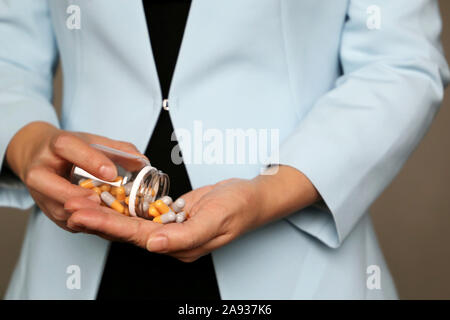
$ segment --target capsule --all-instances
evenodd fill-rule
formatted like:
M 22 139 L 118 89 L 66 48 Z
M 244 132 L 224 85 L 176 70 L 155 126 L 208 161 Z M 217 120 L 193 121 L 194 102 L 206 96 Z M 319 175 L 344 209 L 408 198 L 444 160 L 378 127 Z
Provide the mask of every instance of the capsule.
M 161 215 L 159 211 L 153 206 L 155 205 L 149 205 L 148 213 L 150 217 L 156 218 L 157 217 Z
M 185 205 L 185 200 L 182 198 L 178 198 L 172 205 L 172 210 L 176 213 L 182 211 Z
M 120 213 L 124 213 L 125 209 L 125 207 L 110 193 L 106 191 L 105 191 L 101 193 L 101 199 L 111 208 L 115 210 Z
M 176 220 L 175 218 L 176 223 L 181 223 L 185 221 L 186 219 L 186 213 L 183 211 L 182 211 L 177 214 L 176 215 Z
M 171 197 L 169 196 L 165 196 L 160 199 L 168 206 L 170 206 L 171 205 L 173 201 Z
M 124 201 L 126 197 L 125 188 L 123 187 L 116 187 L 112 188 L 115 190 L 115 197 L 120 201 Z M 111 194 L 113 194 L 112 191 Z
M 99 196 L 101 195 L 102 191 L 99 187 L 93 187 L 92 190 L 96 192 Z
M 150 203 L 146 201 L 145 200 L 142 204 L 142 212 L 144 212 L 148 213 L 149 207 L 150 207 Z
M 108 184 L 103 184 L 99 187 L 103 193 L 103 191 L 105 191 L 110 192 L 111 188 L 112 187 Z
M 172 222 L 174 222 L 176 219 L 176 214 L 172 211 L 170 211 L 162 215 L 158 216 L 153 219 L 153 221 L 158 223 L 165 224 Z
M 96 180 L 90 179 L 84 179 L 79 181 L 79 186 L 83 187 L 84 188 L 93 189 L 91 188 L 98 187 L 102 183 Z
M 170 211 L 170 209 L 162 200 L 158 200 L 154 202 L 153 205 L 160 213 L 160 214 L 164 214 Z
M 125 193 L 128 197 L 130 195 L 133 184 L 133 182 L 129 182 L 124 185 Z

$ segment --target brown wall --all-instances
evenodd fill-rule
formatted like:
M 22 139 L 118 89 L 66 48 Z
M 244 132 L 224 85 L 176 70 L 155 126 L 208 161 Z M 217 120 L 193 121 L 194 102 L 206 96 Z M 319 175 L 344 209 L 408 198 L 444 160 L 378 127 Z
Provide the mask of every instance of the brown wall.
M 399 175 L 373 206 L 372 215 L 380 242 L 397 285 L 401 299 L 450 299 L 450 147 L 450 95 L 447 89 L 447 95 L 442 108 L 428 134 Z M 0 298 L 4 294 L 20 249 L 28 214 L 17 210 L 0 208 Z M 450 0 L 441 0 L 441 9 L 444 20 L 444 29 L 443 40 L 449 62 L 450 60 Z M 59 106 L 61 99 L 60 84 L 60 72 L 56 80 L 57 90 L 54 103 Z

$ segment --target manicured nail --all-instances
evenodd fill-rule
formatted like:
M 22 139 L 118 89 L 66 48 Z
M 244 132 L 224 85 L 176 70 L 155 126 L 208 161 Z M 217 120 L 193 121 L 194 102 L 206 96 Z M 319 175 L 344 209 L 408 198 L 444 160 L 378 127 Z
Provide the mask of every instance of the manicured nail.
M 115 178 L 116 174 L 114 168 L 113 168 L 109 166 L 104 165 L 100 167 L 99 171 L 102 177 L 107 180 L 112 180 Z
M 147 250 L 154 252 L 158 252 L 165 251 L 167 248 L 168 244 L 168 240 L 166 236 L 160 235 L 149 239 L 148 243 L 147 244 Z

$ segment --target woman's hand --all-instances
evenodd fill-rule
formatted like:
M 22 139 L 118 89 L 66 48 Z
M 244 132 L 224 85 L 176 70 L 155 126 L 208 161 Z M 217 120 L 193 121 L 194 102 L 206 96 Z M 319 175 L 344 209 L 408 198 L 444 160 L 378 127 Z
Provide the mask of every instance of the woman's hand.
M 307 206 L 319 200 L 319 195 L 307 178 L 297 170 L 289 167 L 279 167 L 277 174 L 259 176 L 253 180 L 233 179 L 223 181 L 211 186 L 206 186 L 192 191 L 182 196 L 186 202 L 185 210 L 189 213 L 190 217 L 187 221 L 179 224 L 175 223 L 163 225 L 139 218 L 126 217 L 87 199 L 75 198 L 68 201 L 65 206 L 66 210 L 73 213 L 68 222 L 68 226 L 75 230 L 96 234 L 111 240 L 127 241 L 154 252 L 167 254 L 186 262 L 190 262 L 226 244 L 248 231 L 276 219 L 281 218 L 294 211 Z
M 48 217 L 65 230 L 73 231 L 65 225 L 69 215 L 64 209 L 64 203 L 69 199 L 75 197 L 86 197 L 97 203 L 101 203 L 99 197 L 92 191 L 72 184 L 66 179 L 73 164 L 77 165 L 92 174 L 106 180 L 113 180 L 117 175 L 116 169 L 112 162 L 103 154 L 89 145 L 93 143 L 101 144 L 132 153 L 140 154 L 132 144 L 111 140 L 103 137 L 85 133 L 79 133 L 64 131 L 44 122 L 33 122 L 19 130 L 10 142 L 6 154 L 6 160 L 10 168 L 25 184 L 36 203 Z

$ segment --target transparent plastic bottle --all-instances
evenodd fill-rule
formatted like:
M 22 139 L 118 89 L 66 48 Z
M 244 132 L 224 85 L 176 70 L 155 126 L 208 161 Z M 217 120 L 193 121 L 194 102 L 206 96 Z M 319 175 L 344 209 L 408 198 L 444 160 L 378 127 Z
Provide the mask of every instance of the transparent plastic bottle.
M 137 216 L 147 219 L 151 219 L 148 213 L 148 204 L 169 194 L 170 182 L 168 175 L 157 169 L 152 167 L 148 159 L 144 157 L 128 153 L 102 145 L 97 144 L 93 144 L 92 147 L 100 151 L 104 154 L 115 164 L 118 174 L 118 178 L 113 182 L 100 179 L 96 177 L 79 167 L 74 165 L 71 171 L 70 180 L 73 184 L 81 185 L 87 181 L 91 187 L 97 187 L 110 193 L 115 196 L 113 190 L 123 190 L 126 194 L 128 205 L 123 198 L 117 199 L 120 203 L 131 216 Z

